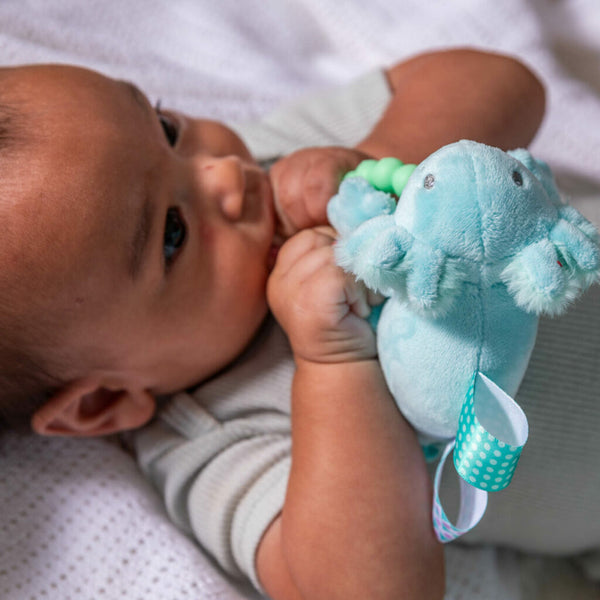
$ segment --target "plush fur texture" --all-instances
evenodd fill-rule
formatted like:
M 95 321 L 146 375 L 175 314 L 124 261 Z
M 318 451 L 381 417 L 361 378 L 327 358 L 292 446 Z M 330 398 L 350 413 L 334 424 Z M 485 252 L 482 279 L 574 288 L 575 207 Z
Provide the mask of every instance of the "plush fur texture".
M 379 356 L 387 383 L 404 415 L 426 440 L 454 438 L 460 410 L 473 372 L 481 371 L 513 397 L 523 377 L 535 339 L 539 313 L 558 314 L 600 275 L 600 247 L 597 229 L 574 209 L 563 202 L 548 166 L 522 149 L 508 152 L 464 139 L 444 147 L 425 159 L 411 175 L 392 215 L 392 196 L 376 191 L 362 178 L 347 178 L 328 205 L 329 220 L 341 235 L 335 249 L 338 263 L 371 288 L 389 296 L 377 324 Z

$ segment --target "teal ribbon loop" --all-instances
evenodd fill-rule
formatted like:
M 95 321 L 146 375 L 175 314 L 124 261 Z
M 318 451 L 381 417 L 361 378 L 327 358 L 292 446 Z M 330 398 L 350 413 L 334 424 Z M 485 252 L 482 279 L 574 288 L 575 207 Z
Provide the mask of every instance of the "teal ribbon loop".
M 488 493 L 506 488 L 510 483 L 528 436 L 528 424 L 525 414 L 514 400 L 482 373 L 476 372 L 473 376 L 461 411 L 456 438 L 448 442 L 436 471 L 434 482 L 434 498 L 432 514 L 435 533 L 442 544 L 451 541 L 474 528 L 486 512 Z M 454 466 L 460 477 L 460 506 L 456 524 L 451 523 L 443 509 L 439 494 L 443 466 L 451 451 L 453 454 Z
M 526 415 L 514 400 L 482 373 L 476 372 L 473 376 L 460 416 L 453 457 L 456 471 L 468 484 L 488 492 L 500 491 L 510 484 L 523 448 L 528 436 L 528 425 Z

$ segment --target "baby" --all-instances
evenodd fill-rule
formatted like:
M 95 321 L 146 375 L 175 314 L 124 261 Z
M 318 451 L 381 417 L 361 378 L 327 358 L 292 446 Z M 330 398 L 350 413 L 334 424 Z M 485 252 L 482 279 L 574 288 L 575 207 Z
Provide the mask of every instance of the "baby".
M 27 419 L 36 432 L 45 435 L 101 435 L 138 428 L 154 416 L 156 399 L 169 396 L 156 421 L 136 434 L 134 442 L 142 467 L 164 496 L 171 517 L 198 540 L 232 576 L 244 576 L 273 598 L 442 598 L 444 585 L 443 556 L 432 530 L 430 481 L 416 437 L 390 398 L 377 362 L 373 333 L 365 320 L 375 299 L 333 263 L 334 232 L 326 226 L 325 208 L 342 175 L 367 157 L 395 156 L 416 163 L 444 144 L 466 137 L 506 149 L 528 145 L 540 124 L 544 108 L 544 90 L 531 72 L 512 58 L 469 50 L 423 54 L 395 65 L 379 76 L 389 88 L 389 104 L 369 134 L 353 147 L 323 146 L 299 150 L 278 160 L 268 173 L 255 161 L 241 138 L 225 125 L 154 107 L 136 86 L 72 66 L 32 66 L 0 70 L 0 135 L 2 239 L 0 243 L 0 407 L 7 423 Z M 270 309 L 281 327 L 265 319 Z

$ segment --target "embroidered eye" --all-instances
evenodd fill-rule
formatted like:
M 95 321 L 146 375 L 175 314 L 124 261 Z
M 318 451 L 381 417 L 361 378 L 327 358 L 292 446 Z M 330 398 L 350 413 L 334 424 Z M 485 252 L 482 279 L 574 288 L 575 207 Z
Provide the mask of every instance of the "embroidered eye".
M 163 239 L 163 253 L 167 266 L 171 264 L 186 238 L 186 227 L 179 210 L 173 207 L 168 209 L 166 217 L 164 234 Z
M 166 113 L 161 110 L 160 101 L 158 101 L 155 107 L 155 111 L 157 115 L 159 122 L 162 127 L 165 136 L 170 146 L 173 147 L 176 145 L 179 136 L 179 132 L 176 121 Z
M 514 182 L 517 186 L 522 186 L 523 184 L 523 179 L 521 174 L 517 171 L 513 171 L 512 176 L 512 178 Z
M 435 178 L 433 174 L 429 174 L 425 177 L 423 185 L 425 189 L 431 189 L 434 187 L 435 183 Z

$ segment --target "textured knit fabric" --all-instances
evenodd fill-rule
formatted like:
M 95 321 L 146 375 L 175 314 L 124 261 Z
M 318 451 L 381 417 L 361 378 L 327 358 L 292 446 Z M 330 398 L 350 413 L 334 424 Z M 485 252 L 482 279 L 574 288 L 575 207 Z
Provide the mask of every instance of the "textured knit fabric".
M 269 318 L 248 351 L 226 372 L 197 388 L 193 393 L 176 395 L 160 414 L 160 419 L 137 435 L 136 448 L 142 468 L 162 493 L 170 517 L 187 532 L 192 533 L 228 573 L 235 577 L 246 576 L 258 587 L 254 564 L 254 556 L 261 537 L 268 525 L 278 514 L 283 504 L 290 463 L 290 395 L 294 365 L 286 338 L 281 329 Z
M 137 451 L 141 466 L 163 495 L 171 518 L 190 534 L 234 577 L 246 576 L 259 586 L 253 560 L 263 532 L 282 507 L 290 462 L 290 391 L 294 365 L 284 334 L 270 319 L 250 348 L 231 368 L 189 394 L 178 394 L 167 404 L 158 421 L 137 436 Z M 595 286 L 563 318 L 541 320 L 536 347 L 517 398 L 530 420 L 530 437 L 510 488 L 490 496 L 489 508 L 482 522 L 462 541 L 495 543 L 530 551 L 557 554 L 585 554 L 585 565 L 589 572 L 598 574 L 598 556 L 593 553 L 600 548 L 600 447 L 594 442 L 600 423 L 598 389 L 600 369 L 600 286 Z M 304 145 L 354 144 L 369 131 L 390 98 L 382 73 L 370 73 L 346 90 L 307 101 L 265 120 L 265 126 L 237 127 L 260 158 L 266 160 Z M 457 504 L 455 480 L 449 475 L 444 481 L 442 496 L 449 506 Z M 358 116 L 373 109 L 362 130 L 356 128 Z M 325 125 L 339 101 L 338 118 Z

